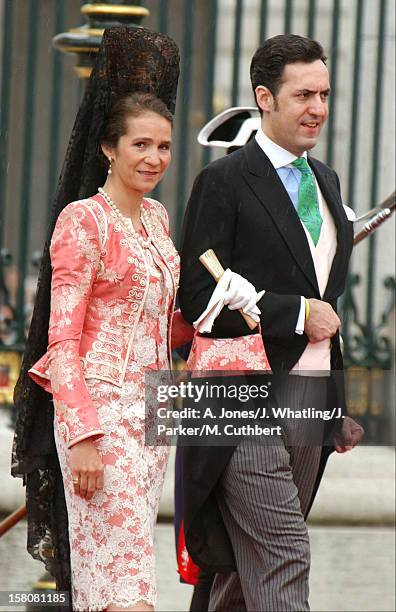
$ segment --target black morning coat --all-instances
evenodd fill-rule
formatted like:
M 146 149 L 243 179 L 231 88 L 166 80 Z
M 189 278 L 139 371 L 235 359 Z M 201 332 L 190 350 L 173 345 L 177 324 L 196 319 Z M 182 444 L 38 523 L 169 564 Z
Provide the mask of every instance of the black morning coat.
M 289 371 L 299 359 L 308 342 L 307 335 L 296 335 L 295 328 L 300 306 L 300 296 L 321 299 L 312 258 L 304 230 L 289 196 L 270 161 L 254 139 L 242 148 L 208 165 L 196 178 L 186 212 L 183 229 L 181 253 L 180 304 L 184 318 L 192 324 L 204 310 L 215 287 L 213 279 L 197 258 L 209 248 L 214 250 L 224 268 L 229 268 L 249 280 L 257 290 L 265 289 L 266 293 L 258 303 L 261 313 L 261 324 L 264 343 L 273 372 Z M 231 545 L 215 500 L 214 489 L 235 447 L 226 446 L 196 447 L 183 447 L 183 497 L 186 545 L 193 559 L 201 568 L 214 572 L 235 571 L 235 566 Z M 339 180 L 336 173 L 320 161 L 309 157 L 308 161 L 314 172 L 336 226 L 337 234 L 337 248 L 323 299 L 336 310 L 337 300 L 343 292 L 353 243 L 353 223 L 347 219 L 341 200 Z M 332 373 L 328 386 L 328 403 L 346 410 L 339 334 L 332 339 L 331 358 Z M 213 337 L 237 337 L 251 332 L 238 312 L 224 308 L 215 323 L 212 333 Z M 316 493 L 328 456 L 335 448 L 331 445 L 323 445 L 320 468 L 311 503 Z

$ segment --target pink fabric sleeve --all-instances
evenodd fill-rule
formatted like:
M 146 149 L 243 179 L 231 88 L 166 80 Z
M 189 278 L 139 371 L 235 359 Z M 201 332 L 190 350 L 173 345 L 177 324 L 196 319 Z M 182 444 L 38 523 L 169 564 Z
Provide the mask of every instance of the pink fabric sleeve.
M 175 310 L 172 322 L 171 337 L 171 346 L 172 350 L 180 347 L 187 343 L 192 341 L 195 331 L 194 327 L 184 319 L 182 315 L 180 310 Z
M 84 378 L 79 355 L 80 342 L 87 305 L 100 261 L 100 249 L 97 226 L 91 212 L 81 203 L 72 203 L 66 207 L 59 217 L 52 238 L 50 251 L 51 255 L 52 274 L 48 356 L 50 381 L 59 428 L 69 447 L 88 437 L 100 437 L 104 434 L 100 426 L 95 407 L 89 395 Z

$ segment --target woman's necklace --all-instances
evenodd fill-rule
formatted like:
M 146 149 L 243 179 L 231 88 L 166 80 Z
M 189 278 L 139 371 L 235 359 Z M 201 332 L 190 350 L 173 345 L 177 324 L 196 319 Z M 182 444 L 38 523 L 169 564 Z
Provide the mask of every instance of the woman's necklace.
M 99 187 L 98 191 L 105 201 L 112 209 L 121 225 L 126 233 L 133 235 L 143 247 L 148 247 L 151 242 L 152 225 L 148 214 L 141 204 L 140 208 L 140 216 L 143 226 L 146 230 L 148 237 L 146 238 L 138 231 L 135 230 L 131 219 L 124 216 L 104 189 Z

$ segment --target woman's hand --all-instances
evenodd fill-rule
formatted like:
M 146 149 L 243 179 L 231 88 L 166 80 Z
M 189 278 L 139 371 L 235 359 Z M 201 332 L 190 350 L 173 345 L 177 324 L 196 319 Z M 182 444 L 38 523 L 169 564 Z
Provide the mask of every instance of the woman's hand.
M 74 492 L 87 500 L 91 499 L 96 490 L 103 489 L 104 481 L 104 467 L 99 453 L 92 440 L 86 439 L 75 444 L 70 450 L 69 461 L 72 474 L 74 488 Z

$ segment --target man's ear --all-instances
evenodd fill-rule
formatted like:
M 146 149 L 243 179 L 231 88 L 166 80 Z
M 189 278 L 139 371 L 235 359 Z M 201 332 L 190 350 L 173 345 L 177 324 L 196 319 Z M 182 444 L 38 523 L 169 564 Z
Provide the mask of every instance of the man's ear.
M 256 101 L 259 108 L 264 112 L 270 112 L 274 110 L 275 104 L 274 96 L 268 88 L 264 86 L 260 85 L 255 88 Z

